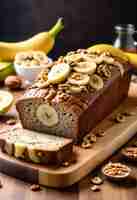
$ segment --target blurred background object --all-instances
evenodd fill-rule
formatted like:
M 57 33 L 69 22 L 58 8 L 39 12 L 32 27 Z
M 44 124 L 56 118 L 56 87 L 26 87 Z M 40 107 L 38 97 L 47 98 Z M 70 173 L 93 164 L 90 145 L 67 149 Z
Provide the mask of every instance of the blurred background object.
M 114 41 L 113 45 L 114 47 L 122 49 L 122 50 L 127 52 L 136 53 L 137 51 L 137 43 L 134 38 L 134 35 L 137 34 L 137 32 L 134 25 L 132 24 L 119 24 L 114 27 L 116 35 L 116 39 Z
M 137 14 L 136 10 L 137 6 L 137 1 L 135 0 L 130 1 L 102 0 L 103 1 L 97 0 L 68 0 L 70 1 L 60 0 L 57 1 L 53 0 L 13 0 L 15 1 L 7 0 L 1 0 L 0 11 L 0 40 L 7 41 L 17 41 L 26 39 L 35 34 L 42 31 L 48 30 L 56 21 L 60 17 L 64 17 L 65 28 L 64 30 L 57 40 L 57 42 L 53 52 L 51 52 L 51 57 L 56 57 L 70 50 L 87 47 L 92 45 L 95 43 L 105 42 L 106 43 L 112 43 L 113 39 L 113 27 L 117 24 L 126 24 L 131 23 L 137 26 Z

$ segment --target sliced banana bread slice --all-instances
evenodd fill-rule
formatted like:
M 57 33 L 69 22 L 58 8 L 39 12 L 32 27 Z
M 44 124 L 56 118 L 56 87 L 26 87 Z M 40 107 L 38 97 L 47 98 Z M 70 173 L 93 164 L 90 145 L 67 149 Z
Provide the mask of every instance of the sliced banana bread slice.
M 30 161 L 34 163 L 53 164 L 59 164 L 67 160 L 71 157 L 73 150 L 73 143 L 72 139 L 69 139 L 61 137 L 51 135 L 36 133 L 38 132 L 30 131 L 25 129 L 19 128 L 14 128 L 14 129 L 6 131 L 0 135 L 0 146 L 3 152 L 4 152 L 11 156 L 22 159 L 26 161 Z

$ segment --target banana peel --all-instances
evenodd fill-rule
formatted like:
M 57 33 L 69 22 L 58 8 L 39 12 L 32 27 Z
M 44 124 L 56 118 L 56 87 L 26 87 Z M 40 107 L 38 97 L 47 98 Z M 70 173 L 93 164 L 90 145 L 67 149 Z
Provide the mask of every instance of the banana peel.
M 42 32 L 35 35 L 27 40 L 19 42 L 0 42 L 0 57 L 2 61 L 13 61 L 15 57 L 16 54 L 23 51 L 29 51 L 36 50 L 43 51 L 47 54 L 53 48 L 55 43 L 55 39 L 57 35 L 64 27 L 62 20 L 62 18 L 59 18 L 57 22 L 50 31 L 46 32 Z
M 0 62 L 0 81 L 4 81 L 6 77 L 10 75 L 15 74 L 15 71 L 12 63 L 6 62 Z
M 129 53 L 125 52 L 125 54 L 128 58 L 129 59 L 129 63 L 134 67 L 137 68 L 137 54 L 135 53 Z
M 108 52 L 113 56 L 121 59 L 126 62 L 130 61 L 129 60 L 129 57 L 121 50 L 112 46 L 113 45 L 103 44 L 98 44 L 93 46 L 92 46 L 88 48 L 88 52 L 91 53 L 89 52 L 94 53 L 101 53 Z
M 35 163 L 40 163 L 40 159 L 36 154 L 36 153 L 35 149 L 31 148 L 33 149 L 30 148 L 28 151 L 28 155 L 30 160 Z

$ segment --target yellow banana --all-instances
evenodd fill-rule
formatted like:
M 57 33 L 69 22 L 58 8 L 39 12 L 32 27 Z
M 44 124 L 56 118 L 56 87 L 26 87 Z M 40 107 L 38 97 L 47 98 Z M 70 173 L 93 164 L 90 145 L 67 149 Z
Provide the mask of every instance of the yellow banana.
M 137 68 L 137 54 L 135 53 L 129 53 L 125 52 L 125 54 L 129 59 L 130 64 L 131 64 L 135 67 Z
M 62 19 L 60 18 L 50 31 L 46 32 L 42 32 L 37 34 L 31 38 L 30 38 L 27 40 L 19 42 L 0 42 L 0 58 L 5 61 L 14 60 L 15 55 L 19 52 L 24 51 L 38 50 L 43 51 L 47 54 L 53 47 L 55 42 L 55 38 L 58 33 L 62 30 L 64 26 L 63 27 Z
M 90 52 L 97 53 L 109 52 L 112 56 L 117 57 L 125 61 L 128 61 L 128 57 L 125 55 L 123 51 L 119 49 L 112 46 L 113 45 L 103 44 L 99 44 L 92 46 L 88 48 L 89 53 Z
M 112 46 L 113 45 L 103 44 L 99 44 L 92 46 L 88 48 L 88 51 L 91 52 L 100 52 L 98 53 L 109 52 L 113 56 L 123 59 L 125 61 L 129 62 L 133 67 L 137 68 L 137 54 L 135 53 L 133 53 L 125 52 L 119 49 Z

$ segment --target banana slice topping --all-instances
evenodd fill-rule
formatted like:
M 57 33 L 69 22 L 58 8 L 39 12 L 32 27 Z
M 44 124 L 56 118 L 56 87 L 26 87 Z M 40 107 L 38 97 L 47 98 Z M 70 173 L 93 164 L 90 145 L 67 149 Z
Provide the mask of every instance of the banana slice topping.
M 68 82 L 73 85 L 79 85 L 79 86 L 83 85 L 87 85 L 89 83 L 90 77 L 86 74 L 82 73 L 84 74 L 81 73 L 75 72 L 74 73 L 73 72 L 69 78 L 68 77 Z
M 58 122 L 59 121 L 57 112 L 56 111 L 51 105 L 47 104 L 41 104 L 38 108 L 36 112 L 36 115 L 40 122 L 45 125 L 49 127 L 55 126 Z
M 71 68 L 68 64 L 64 63 L 62 63 L 54 65 L 48 74 L 48 82 L 53 84 L 57 84 L 60 83 L 65 80 L 68 76 L 70 72 Z
M 93 74 L 96 70 L 97 66 L 95 62 L 80 62 L 77 64 L 78 65 L 73 68 L 76 72 L 77 72 L 89 74 Z
M 69 87 L 69 89 L 72 94 L 76 94 L 80 93 L 83 89 L 84 86 L 80 86 L 72 85 Z
M 91 87 L 97 90 L 99 90 L 103 88 L 104 84 L 103 79 L 99 76 L 95 74 L 91 76 L 90 79 L 89 83 Z
M 70 63 L 75 62 L 80 62 L 78 61 L 82 60 L 82 55 L 79 53 L 75 54 L 67 55 L 65 58 L 66 62 L 70 64 Z

